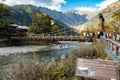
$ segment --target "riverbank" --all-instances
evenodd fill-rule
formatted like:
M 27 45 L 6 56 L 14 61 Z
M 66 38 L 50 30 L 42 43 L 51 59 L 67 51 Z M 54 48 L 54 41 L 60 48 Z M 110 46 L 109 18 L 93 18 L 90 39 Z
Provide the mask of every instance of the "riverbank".
M 38 51 L 47 47 L 48 46 L 14 46 L 10 47 L 6 47 L 0 48 L 0 56 L 7 56 L 11 54 L 15 54 L 26 53 L 31 52 Z
M 5 47 L 1 47 L 0 50 L 0 56 L 8 56 L 12 54 L 25 54 L 26 53 L 39 51 L 44 50 L 52 50 L 59 49 L 72 48 L 77 47 L 75 46 L 79 47 L 83 45 L 86 46 L 89 44 L 92 44 L 87 42 L 81 43 L 74 41 L 66 41 L 68 42 L 64 41 L 60 41 L 59 43 L 61 44 L 56 44 L 42 45 L 31 45 L 17 46 Z
M 19 41 L 10 40 L 4 39 L 6 40 L 0 41 L 0 48 L 5 47 L 9 47 L 14 46 L 12 47 L 17 46 L 22 46 L 26 45 L 24 46 L 29 45 L 27 46 L 31 45 L 29 46 L 33 45 L 35 46 L 48 45 L 55 44 L 59 44 L 59 42 L 57 41 L 25 41 L 17 40 Z

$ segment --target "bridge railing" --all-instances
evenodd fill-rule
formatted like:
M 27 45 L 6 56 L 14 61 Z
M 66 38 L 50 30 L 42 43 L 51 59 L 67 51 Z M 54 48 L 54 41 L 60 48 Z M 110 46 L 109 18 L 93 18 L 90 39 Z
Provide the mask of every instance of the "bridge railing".
M 116 51 L 116 55 L 119 55 L 120 51 L 119 53 L 120 44 L 117 42 L 116 42 L 113 40 L 106 38 L 102 37 L 100 38 L 104 45 L 105 45 L 113 51 Z
M 26 41 L 24 40 L 29 41 L 27 40 L 31 41 L 30 40 L 34 41 L 38 41 L 36 40 L 40 41 L 44 40 L 49 41 L 53 40 L 56 41 L 62 41 L 60 40 L 65 41 L 63 40 L 68 41 L 83 41 L 84 43 L 85 39 L 84 41 L 84 37 L 80 36 L 31 36 L 29 37 L 11 37 L 12 40 L 22 40 Z

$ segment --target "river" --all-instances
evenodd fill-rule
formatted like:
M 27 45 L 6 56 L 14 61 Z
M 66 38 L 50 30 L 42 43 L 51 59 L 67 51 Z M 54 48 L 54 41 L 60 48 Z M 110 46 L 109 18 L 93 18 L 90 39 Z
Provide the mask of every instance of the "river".
M 37 61 L 41 64 L 45 65 L 52 61 L 52 60 L 56 58 L 57 59 L 61 58 L 62 55 L 67 55 L 69 54 L 71 49 L 76 48 L 82 46 L 86 46 L 90 43 L 81 43 L 73 41 L 60 41 L 60 45 L 53 44 L 45 46 L 22 46 L 6 47 L 0 48 L 0 65 L 2 66 L 6 66 L 10 64 L 15 63 L 20 60 L 20 59 L 29 61 L 33 61 L 34 57 L 37 57 Z

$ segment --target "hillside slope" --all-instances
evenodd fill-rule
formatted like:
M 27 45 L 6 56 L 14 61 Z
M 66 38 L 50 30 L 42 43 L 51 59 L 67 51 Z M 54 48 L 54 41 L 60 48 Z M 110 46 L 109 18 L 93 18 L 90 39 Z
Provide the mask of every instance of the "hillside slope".
M 9 10 L 11 13 L 11 17 L 10 18 L 6 18 L 8 19 L 10 23 L 14 23 L 19 25 L 23 25 L 30 26 L 33 22 L 32 18 L 31 17 L 31 13 L 33 13 L 37 11 L 39 12 L 40 10 L 40 8 L 35 6 L 29 5 L 21 5 L 9 6 L 5 5 L 8 10 L 9 8 Z M 70 30 L 74 30 L 73 31 L 75 30 L 62 22 L 53 18 L 57 23 L 58 29 L 68 28 L 66 29 Z M 44 13 L 43 11 L 42 13 Z
M 98 14 L 96 15 L 91 19 L 84 24 L 82 25 L 77 25 L 75 28 L 81 32 L 88 30 L 91 31 L 98 31 L 98 26 L 99 22 L 98 18 Z M 104 19 L 105 17 L 105 22 L 106 22 L 112 18 L 110 17 L 114 14 L 113 13 L 120 9 L 120 2 L 116 2 L 110 5 L 104 9 L 100 11 L 99 12 L 99 13 L 103 13 Z
M 70 26 L 74 26 L 79 24 L 84 23 L 88 20 L 87 19 L 85 15 L 82 15 L 74 13 L 67 12 L 65 13 L 53 10 L 51 10 L 47 8 L 40 7 L 40 11 L 41 11 L 46 13 L 54 19 L 55 19 L 61 22 Z

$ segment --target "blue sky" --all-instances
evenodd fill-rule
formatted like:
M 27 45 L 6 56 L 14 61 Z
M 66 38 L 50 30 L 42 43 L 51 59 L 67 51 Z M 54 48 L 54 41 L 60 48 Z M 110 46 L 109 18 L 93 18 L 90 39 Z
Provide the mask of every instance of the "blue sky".
M 72 9 L 73 11 L 73 9 L 76 10 L 81 10 L 90 11 L 94 11 L 98 10 L 103 9 L 109 5 L 119 0 L 7 0 L 3 2 L 1 2 L 11 6 L 15 5 L 24 4 L 30 4 L 34 5 L 48 8 L 52 10 L 63 11 L 64 12 Z M 1 0 L 0 0 L 0 2 L 3 1 Z
M 95 8 L 96 6 L 96 4 L 98 4 L 104 1 L 105 0 L 65 0 L 67 1 L 66 4 L 62 4 L 62 9 L 65 11 L 78 8 L 79 7 L 88 7 Z

